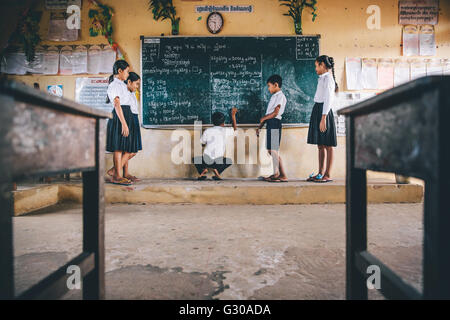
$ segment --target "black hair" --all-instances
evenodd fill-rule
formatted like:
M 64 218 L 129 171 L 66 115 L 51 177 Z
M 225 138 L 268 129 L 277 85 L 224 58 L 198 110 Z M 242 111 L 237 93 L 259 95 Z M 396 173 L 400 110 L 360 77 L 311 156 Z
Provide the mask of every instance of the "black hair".
M 219 126 L 225 122 L 225 117 L 223 113 L 221 112 L 216 112 L 212 114 L 212 121 L 214 125 L 215 126 Z
M 124 84 L 128 84 L 128 81 L 134 82 L 140 79 L 140 77 L 137 73 L 133 72 L 129 72 L 129 76 L 128 76 L 127 80 L 123 81 L 126 83 Z
M 332 74 L 335 82 L 335 92 L 338 92 L 339 88 L 335 77 L 335 65 L 334 58 L 326 55 L 323 55 L 318 57 L 317 56 L 316 60 L 319 64 L 322 63 L 324 63 L 325 67 L 332 70 Z
M 114 75 L 116 75 L 119 73 L 119 69 L 124 70 L 128 67 L 129 67 L 129 64 L 124 60 L 116 60 L 113 66 L 113 74 L 109 77 L 108 81 L 109 85 L 114 79 Z M 106 102 L 106 103 L 110 103 L 110 100 L 108 96 L 107 95 Z
M 280 75 L 274 74 L 276 75 L 272 75 L 268 78 L 267 83 L 270 83 L 274 85 L 276 83 L 277 83 L 279 88 L 283 87 L 282 86 L 282 77 Z

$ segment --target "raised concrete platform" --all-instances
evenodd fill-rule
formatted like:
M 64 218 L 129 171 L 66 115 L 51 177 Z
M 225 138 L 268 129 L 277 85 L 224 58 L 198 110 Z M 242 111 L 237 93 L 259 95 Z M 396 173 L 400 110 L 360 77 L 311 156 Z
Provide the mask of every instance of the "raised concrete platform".
M 270 183 L 255 179 L 229 179 L 221 181 L 199 181 L 190 179 L 180 180 L 145 180 L 137 183 L 130 187 L 106 183 L 106 203 L 148 204 L 163 203 L 169 204 L 182 203 L 211 204 L 246 204 L 265 205 L 345 203 L 345 180 L 339 180 L 323 184 L 307 182 L 303 180 L 291 180 L 287 183 Z M 72 181 L 70 182 L 60 182 L 49 185 L 22 185 L 14 192 L 15 206 L 15 215 L 22 215 L 48 206 L 67 201 L 82 203 L 82 190 L 81 181 Z M 423 186 L 418 184 L 398 184 L 380 180 L 368 182 L 368 203 L 417 203 L 423 200 Z

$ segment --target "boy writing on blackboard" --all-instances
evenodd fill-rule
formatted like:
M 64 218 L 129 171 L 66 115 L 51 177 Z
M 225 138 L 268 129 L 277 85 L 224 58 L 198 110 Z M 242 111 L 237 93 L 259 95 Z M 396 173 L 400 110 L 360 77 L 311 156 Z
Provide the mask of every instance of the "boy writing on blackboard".
M 285 108 L 287 100 L 281 89 L 282 85 L 282 78 L 278 75 L 271 75 L 267 81 L 268 90 L 272 95 L 267 108 L 265 116 L 260 119 L 260 124 L 257 130 L 257 136 L 259 136 L 259 132 L 266 122 L 267 135 L 266 138 L 266 145 L 268 152 L 272 157 L 273 163 L 273 169 L 274 173 L 270 176 L 262 179 L 269 182 L 286 182 L 288 181 L 279 152 L 281 137 L 282 126 L 281 121 Z
M 231 116 L 233 128 L 225 127 L 225 117 L 223 113 L 219 112 L 215 112 L 212 116 L 212 121 L 214 126 L 205 130 L 200 140 L 205 147 L 202 157 L 198 157 L 194 158 L 194 164 L 199 174 L 198 180 L 204 180 L 207 178 L 206 174 L 210 168 L 214 173 L 213 180 L 222 180 L 220 174 L 233 163 L 230 159 L 224 157 L 226 149 L 226 144 L 228 137 L 233 136 L 237 128 L 236 119 L 237 108 L 231 108 Z

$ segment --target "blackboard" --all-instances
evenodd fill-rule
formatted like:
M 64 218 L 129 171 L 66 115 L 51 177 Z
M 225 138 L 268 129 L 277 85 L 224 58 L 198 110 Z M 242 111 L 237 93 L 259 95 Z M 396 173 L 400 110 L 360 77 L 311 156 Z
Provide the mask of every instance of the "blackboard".
M 205 124 L 211 124 L 211 114 L 217 111 L 224 112 L 229 122 L 229 111 L 234 105 L 239 109 L 237 120 L 239 124 L 256 124 L 264 114 L 270 97 L 266 82 L 268 77 L 273 74 L 280 74 L 283 79 L 282 89 L 287 99 L 286 111 L 283 116 L 283 123 L 300 124 L 308 123 L 313 104 L 313 98 L 317 83 L 314 62 L 319 53 L 319 36 L 285 36 L 283 37 L 141 37 L 142 113 L 142 123 L 144 127 L 167 125 L 193 124 L 195 120 L 200 120 Z

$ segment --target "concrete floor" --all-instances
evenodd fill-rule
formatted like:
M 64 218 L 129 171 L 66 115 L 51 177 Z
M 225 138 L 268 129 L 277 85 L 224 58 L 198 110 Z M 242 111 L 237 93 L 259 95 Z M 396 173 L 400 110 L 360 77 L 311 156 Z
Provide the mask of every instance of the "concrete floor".
M 109 205 L 106 210 L 106 299 L 345 299 L 345 205 L 287 205 L 281 206 L 176 204 L 172 205 Z M 16 290 L 18 294 L 81 251 L 81 206 L 73 204 L 64 204 L 41 210 L 35 214 L 14 218 L 14 233 L 16 264 Z M 422 290 L 422 204 L 369 204 L 369 250 L 416 288 Z M 75 290 L 66 295 L 64 299 L 78 299 L 81 293 Z M 380 295 L 370 290 L 370 298 L 379 299 Z

